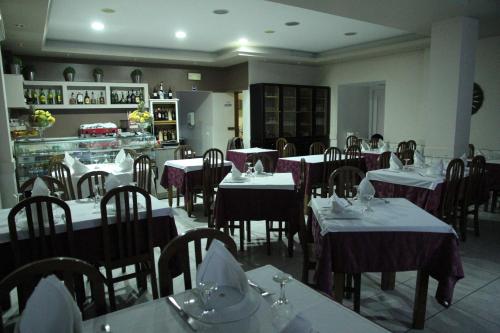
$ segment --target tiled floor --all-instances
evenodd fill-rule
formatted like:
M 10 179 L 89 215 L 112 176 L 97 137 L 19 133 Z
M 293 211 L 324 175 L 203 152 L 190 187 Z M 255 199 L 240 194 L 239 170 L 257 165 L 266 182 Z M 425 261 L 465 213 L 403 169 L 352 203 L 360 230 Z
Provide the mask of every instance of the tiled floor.
M 437 284 L 431 277 L 429 287 L 425 330 L 415 332 L 440 332 L 451 331 L 455 333 L 462 332 L 500 332 L 500 214 L 494 214 L 481 212 L 480 221 L 481 237 L 475 237 L 470 231 L 467 242 L 460 244 L 460 251 L 466 277 L 458 282 L 455 289 L 453 304 L 447 309 L 438 304 L 434 297 Z M 411 323 L 416 277 L 416 272 L 402 272 L 397 274 L 396 289 L 388 292 L 380 290 L 380 274 L 371 273 L 362 275 L 361 314 L 394 332 L 412 332 Z M 252 221 L 252 241 L 246 244 L 246 250 L 238 253 L 238 259 L 246 270 L 270 263 L 300 280 L 301 274 L 302 253 L 297 238 L 294 257 L 288 258 L 286 248 L 286 238 L 279 244 L 276 233 L 273 237 L 271 257 L 266 254 L 264 221 Z M 180 233 L 192 228 L 206 226 L 206 220 L 202 215 L 201 206 L 196 208 L 193 218 L 188 218 L 184 209 L 175 208 L 177 229 Z M 234 240 L 239 244 L 237 232 Z M 346 306 L 352 306 L 347 300 Z

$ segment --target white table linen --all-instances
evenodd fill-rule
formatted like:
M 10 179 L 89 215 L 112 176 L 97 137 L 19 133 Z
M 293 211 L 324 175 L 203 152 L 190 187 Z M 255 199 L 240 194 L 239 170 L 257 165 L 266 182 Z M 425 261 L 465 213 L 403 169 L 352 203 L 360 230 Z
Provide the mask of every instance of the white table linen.
M 320 226 L 322 235 L 332 232 L 420 232 L 443 233 L 451 233 L 456 234 L 452 227 L 417 206 L 406 199 L 402 198 L 390 198 L 386 199 L 374 198 L 371 202 L 372 212 L 363 212 L 365 207 L 357 201 L 353 201 L 353 205 L 346 208 L 340 213 L 336 213 L 332 212 L 329 198 L 312 198 L 309 204 Z
M 97 227 L 101 225 L 101 218 L 100 207 L 95 207 L 93 200 L 86 199 L 82 200 L 78 200 L 66 201 L 71 211 L 73 229 L 74 231 L 84 229 Z M 150 195 L 152 208 L 152 217 L 173 216 L 173 210 L 167 206 L 166 201 L 161 201 Z M 0 243 L 5 243 L 10 241 L 9 231 L 7 218 L 10 211 L 10 209 L 0 209 Z M 65 232 L 65 226 L 61 217 L 63 211 L 59 209 L 54 209 L 54 217 L 56 221 L 56 232 Z M 142 219 L 146 218 L 145 209 L 145 201 L 143 197 L 139 195 L 138 198 L 139 214 L 139 218 Z M 28 232 L 21 230 L 18 234 L 19 239 L 24 239 L 28 238 Z M 112 213 L 108 210 L 108 215 Z M 113 223 L 112 218 L 110 223 Z
M 191 159 L 171 160 L 165 162 L 165 166 L 177 168 L 183 170 L 185 174 L 186 173 L 201 170 L 203 169 L 203 158 L 195 158 Z M 224 160 L 224 166 L 232 166 L 232 162 Z
M 227 150 L 230 151 L 240 153 L 250 154 L 255 153 L 275 152 L 278 150 L 260 148 L 256 147 L 252 147 L 254 148 L 249 148 L 237 149 Z
M 298 281 L 294 280 L 286 285 L 286 294 L 296 313 L 311 322 L 313 330 L 320 333 L 336 331 L 346 333 L 375 333 L 388 331 L 345 307 L 324 296 Z M 158 333 L 163 332 L 191 332 L 190 328 L 168 303 L 162 298 L 88 320 L 83 323 L 83 333 L 100 332 L 103 324 L 109 324 L 112 332 L 119 332 L 123 333 L 138 332 Z M 203 332 L 236 332 L 240 333 L 269 332 L 277 331 L 272 324 L 272 314 L 270 309 L 271 297 L 263 298 L 260 306 L 255 314 L 243 320 L 232 323 L 220 324 L 208 328 Z M 274 267 L 268 265 L 246 272 L 248 277 L 263 288 L 278 295 L 280 285 L 272 281 L 272 276 L 280 271 Z
M 444 175 L 438 176 L 429 176 L 425 175 L 425 169 L 419 168 L 411 168 L 407 170 L 399 170 L 381 169 L 369 171 L 367 172 L 366 177 L 371 181 L 379 181 L 401 185 L 417 187 L 433 190 L 440 184 L 444 182 L 445 178 Z
M 260 175 L 258 174 L 249 177 L 245 175 L 240 179 L 237 180 L 233 178 L 231 174 L 226 175 L 219 185 L 219 188 L 236 189 L 258 189 L 281 190 L 295 190 L 295 184 L 293 178 L 292 173 L 275 173 L 273 174 L 264 174 Z

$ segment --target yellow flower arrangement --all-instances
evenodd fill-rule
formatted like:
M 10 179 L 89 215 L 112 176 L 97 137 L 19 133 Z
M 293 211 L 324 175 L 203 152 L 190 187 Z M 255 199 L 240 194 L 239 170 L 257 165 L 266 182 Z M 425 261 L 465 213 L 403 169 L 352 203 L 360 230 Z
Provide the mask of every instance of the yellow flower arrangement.
M 48 111 L 39 109 L 34 111 L 33 115 L 31 117 L 31 125 L 35 127 L 48 127 L 52 126 L 55 122 L 55 117 Z
M 138 104 L 138 109 L 137 109 L 130 113 L 128 117 L 129 121 L 140 124 L 149 123 L 152 119 L 151 114 L 147 111 L 144 110 L 144 102 L 142 102 Z

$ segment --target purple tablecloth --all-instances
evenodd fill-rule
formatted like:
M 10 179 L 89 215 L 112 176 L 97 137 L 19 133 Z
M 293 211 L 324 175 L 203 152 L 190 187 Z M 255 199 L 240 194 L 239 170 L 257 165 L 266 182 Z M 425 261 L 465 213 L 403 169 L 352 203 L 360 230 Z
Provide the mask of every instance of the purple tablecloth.
M 245 172 L 245 164 L 246 160 L 249 155 L 256 154 L 254 153 L 245 153 L 232 150 L 228 150 L 226 154 L 226 159 L 229 161 L 233 162 L 233 163 L 241 172 Z M 271 150 L 273 151 L 257 152 L 259 154 L 263 154 L 267 155 L 272 159 L 274 167 L 276 164 L 278 157 L 278 152 L 275 150 Z
M 366 171 L 369 171 L 378 169 L 378 165 L 377 160 L 380 155 L 381 154 L 376 153 L 364 152 L 363 155 L 365 163 L 366 169 Z
M 410 186 L 400 185 L 379 181 L 371 181 L 375 188 L 377 197 L 390 198 L 402 197 L 407 199 L 421 208 L 436 216 L 439 210 L 443 186 L 443 183 L 439 185 L 433 190 Z
M 312 213 L 307 223 L 312 223 L 312 228 L 315 246 L 314 251 L 318 261 L 315 278 L 320 290 L 328 294 L 332 294 L 332 272 L 349 273 L 376 272 L 389 272 L 423 270 L 439 282 L 435 298 L 442 304 L 451 303 L 454 287 L 457 281 L 465 276 L 464 275 L 458 247 L 458 240 L 454 234 L 448 233 L 392 232 L 343 232 L 329 233 L 324 236 L 320 235 L 320 227 Z
M 311 194 L 313 185 L 321 184 L 323 175 L 323 167 L 324 163 L 306 163 L 306 168 L 305 173 L 306 177 L 305 182 L 305 192 L 310 198 Z M 279 158 L 276 167 L 276 172 L 291 172 L 295 183 L 298 184 L 300 179 L 300 161 L 288 160 L 283 159 Z

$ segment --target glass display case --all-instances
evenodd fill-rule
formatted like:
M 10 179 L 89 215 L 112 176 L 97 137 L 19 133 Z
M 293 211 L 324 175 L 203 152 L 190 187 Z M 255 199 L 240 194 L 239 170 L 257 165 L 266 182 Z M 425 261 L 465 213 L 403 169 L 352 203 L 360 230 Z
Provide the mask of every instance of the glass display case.
M 14 155 L 16 163 L 16 173 L 18 184 L 21 184 L 28 179 L 34 176 L 47 174 L 49 161 L 52 156 L 68 152 L 72 156 L 79 159 L 83 164 L 108 163 L 112 163 L 120 149 L 133 149 L 139 153 L 146 154 L 154 160 L 155 158 L 154 152 L 155 140 L 154 136 L 146 133 L 138 135 L 107 137 L 83 138 L 74 137 L 58 138 L 34 139 L 18 139 L 14 141 Z

